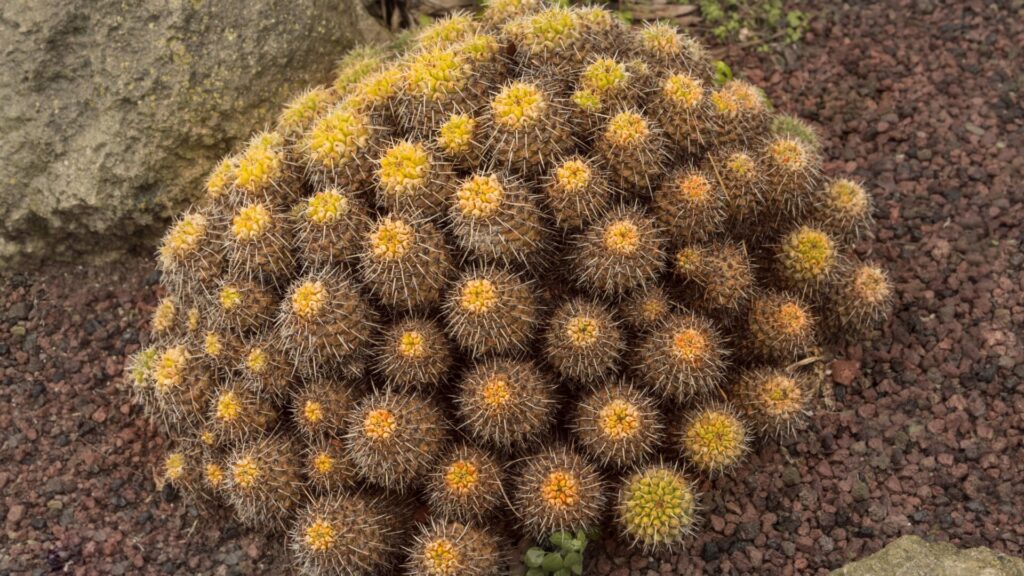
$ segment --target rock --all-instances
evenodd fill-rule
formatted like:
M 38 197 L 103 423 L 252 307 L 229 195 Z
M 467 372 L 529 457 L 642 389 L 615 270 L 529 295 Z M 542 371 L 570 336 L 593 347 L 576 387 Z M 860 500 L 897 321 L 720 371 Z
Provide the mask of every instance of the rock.
M 998 554 L 986 548 L 976 548 L 961 550 L 948 543 L 930 543 L 916 536 L 904 536 L 890 543 L 882 550 L 869 557 L 850 564 L 832 572 L 830 576 L 871 576 L 885 574 L 926 574 L 930 576 L 956 576 L 966 574 L 973 574 L 979 576 L 1024 576 L 1024 560 Z
M 65 2 L 7 1 L 0 10 L 0 102 L 0 159 L 0 265 L 88 257 L 109 259 L 129 249 L 150 248 L 169 218 L 197 196 L 204 177 L 218 159 L 254 130 L 268 125 L 287 98 L 308 85 L 327 82 L 337 60 L 354 44 L 383 41 L 386 34 L 357 1 L 320 2 L 315 0 L 224 0 L 216 2 L 172 2 L 141 0 L 125 11 L 123 2 L 112 0 L 69 0 Z
M 13 525 L 17 524 L 24 516 L 25 510 L 25 506 L 21 504 L 16 504 L 11 506 L 7 513 L 6 518 L 7 522 Z

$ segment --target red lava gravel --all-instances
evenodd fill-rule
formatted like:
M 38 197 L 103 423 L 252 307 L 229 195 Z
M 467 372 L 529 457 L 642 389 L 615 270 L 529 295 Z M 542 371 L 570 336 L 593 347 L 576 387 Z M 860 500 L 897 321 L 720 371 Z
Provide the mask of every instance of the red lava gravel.
M 609 537 L 591 554 L 587 574 L 622 576 L 673 574 L 820 574 L 875 551 L 899 535 L 912 534 L 1024 556 L 1024 160 L 1023 74 L 1024 10 L 1019 1 L 905 0 L 847 5 L 817 14 L 803 43 L 776 55 L 730 50 L 724 58 L 766 89 L 776 106 L 805 117 L 823 130 L 830 172 L 864 179 L 876 194 L 879 225 L 871 256 L 888 264 L 899 294 L 891 323 L 868 344 L 852 347 L 830 365 L 836 403 L 831 411 L 820 404 L 809 427 L 790 441 L 762 446 L 742 469 L 705 487 L 703 530 L 687 549 L 657 559 L 633 554 Z M 288 574 L 282 540 L 249 533 L 220 511 L 200 511 L 155 487 L 154 476 L 164 451 L 163 442 L 121 390 L 123 360 L 140 347 L 141 327 L 159 296 L 149 256 L 94 269 L 54 268 L 26 276 L 0 277 L 0 403 L 0 429 L 6 431 L 0 449 L 0 574 Z

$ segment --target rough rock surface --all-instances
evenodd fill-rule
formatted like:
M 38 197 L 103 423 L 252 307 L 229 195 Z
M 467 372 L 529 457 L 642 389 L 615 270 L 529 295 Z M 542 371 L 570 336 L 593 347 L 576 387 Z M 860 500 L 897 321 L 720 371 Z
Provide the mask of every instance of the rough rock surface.
M 960 550 L 948 543 L 930 543 L 916 536 L 904 536 L 887 545 L 884 549 L 862 560 L 853 563 L 833 572 L 830 576 L 871 576 L 893 574 L 908 576 L 959 576 L 964 575 L 987 576 L 1024 576 L 1024 560 L 998 554 L 986 548 L 975 548 Z
M 217 0 L 144 0 L 125 4 L 119 0 L 7 0 L 0 6 L 0 159 L 0 265 L 91 255 L 108 255 L 147 243 L 166 225 L 167 218 L 183 208 L 217 158 L 254 129 L 266 125 L 291 93 L 308 85 L 327 80 L 336 60 L 353 44 L 383 40 L 384 32 L 354 0 Z

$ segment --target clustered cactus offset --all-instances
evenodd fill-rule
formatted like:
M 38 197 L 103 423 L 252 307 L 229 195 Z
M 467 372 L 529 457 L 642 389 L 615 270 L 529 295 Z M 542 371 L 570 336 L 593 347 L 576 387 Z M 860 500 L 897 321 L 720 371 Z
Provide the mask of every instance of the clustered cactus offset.
M 367 576 L 395 571 L 434 576 L 503 573 L 513 532 L 542 541 L 551 533 L 584 535 L 609 518 L 623 539 L 648 552 L 676 548 L 699 528 L 701 489 L 710 477 L 734 472 L 758 440 L 800 431 L 819 374 L 807 366 L 831 343 L 866 334 L 885 317 L 894 291 L 884 270 L 855 256 L 855 242 L 871 229 L 872 202 L 862 184 L 822 176 L 820 151 L 806 129 L 795 137 L 756 87 L 737 79 L 716 88 L 701 44 L 665 24 L 630 27 L 599 7 L 566 7 L 537 0 L 492 0 L 478 17 L 458 13 L 426 27 L 402 54 L 358 49 L 344 58 L 334 84 L 305 91 L 286 107 L 273 129 L 258 134 L 211 171 L 202 200 L 170 226 L 157 255 L 165 294 L 153 312 L 149 344 L 133 358 L 127 375 L 134 397 L 175 442 L 165 461 L 165 481 L 204 501 L 226 503 L 246 525 L 286 534 L 297 571 L 311 575 Z M 534 554 L 530 573 L 581 573 L 580 549 Z

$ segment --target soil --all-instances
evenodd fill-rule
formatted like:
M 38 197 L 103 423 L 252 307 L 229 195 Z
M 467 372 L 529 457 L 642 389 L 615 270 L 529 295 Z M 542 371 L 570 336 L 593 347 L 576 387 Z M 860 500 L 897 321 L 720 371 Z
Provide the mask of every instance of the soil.
M 1024 253 L 1024 113 L 1022 109 L 1024 18 L 1020 2 L 892 0 L 814 11 L 811 29 L 800 44 L 771 54 L 730 47 L 723 57 L 740 74 L 762 85 L 776 106 L 810 120 L 823 134 L 829 172 L 864 180 L 877 198 L 877 234 L 862 254 L 887 264 L 899 293 L 890 323 L 870 341 L 847 349 L 829 365 L 835 401 L 833 409 L 819 402 L 811 426 L 791 440 L 760 446 L 742 469 L 705 486 L 702 530 L 687 548 L 657 558 L 631 553 L 609 536 L 591 551 L 587 574 L 626 576 L 669 574 L 823 574 L 906 533 L 1024 556 Z M 0 277 L 0 402 L 0 428 L 6 432 L 0 448 L 0 574 L 288 574 L 282 539 L 248 533 L 222 511 L 199 511 L 168 490 L 156 490 L 155 472 L 163 455 L 163 440 L 132 405 L 122 387 L 123 360 L 139 348 L 144 325 L 159 295 L 150 257 L 140 257 L 97 268 L 51 267 L 32 274 Z

